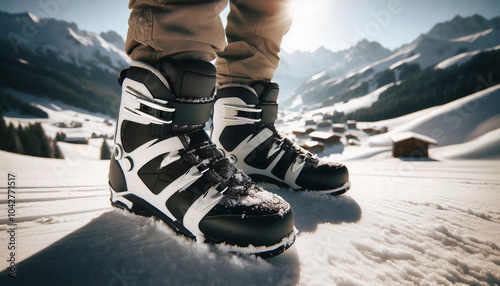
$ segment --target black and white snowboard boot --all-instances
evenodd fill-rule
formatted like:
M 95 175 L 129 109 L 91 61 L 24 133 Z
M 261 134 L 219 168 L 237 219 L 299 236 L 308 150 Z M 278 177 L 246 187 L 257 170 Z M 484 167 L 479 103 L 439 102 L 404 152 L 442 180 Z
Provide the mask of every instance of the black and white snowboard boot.
M 256 83 L 250 86 L 230 84 L 224 85 L 219 88 L 214 108 L 211 135 L 212 140 L 232 163 L 258 182 L 262 181 L 274 183 L 280 186 L 290 187 L 296 190 L 304 190 L 335 195 L 344 194 L 350 187 L 348 168 L 341 164 L 322 161 L 314 155 L 295 144 L 275 128 L 274 123 L 277 118 L 278 108 L 277 100 L 279 89 L 277 83 Z
M 225 250 L 238 253 L 253 254 L 264 257 L 276 255 L 286 250 L 294 241 L 296 233 L 291 206 L 281 198 L 258 187 L 249 177 L 229 163 L 212 142 L 203 128 L 209 119 L 214 102 L 216 71 L 212 64 L 198 61 L 172 62 L 163 61 L 154 68 L 141 62 L 132 62 L 131 67 L 121 73 L 122 95 L 115 139 L 114 154 L 110 164 L 109 179 L 112 205 L 144 216 L 154 216 L 162 220 L 178 233 L 201 242 L 223 245 Z

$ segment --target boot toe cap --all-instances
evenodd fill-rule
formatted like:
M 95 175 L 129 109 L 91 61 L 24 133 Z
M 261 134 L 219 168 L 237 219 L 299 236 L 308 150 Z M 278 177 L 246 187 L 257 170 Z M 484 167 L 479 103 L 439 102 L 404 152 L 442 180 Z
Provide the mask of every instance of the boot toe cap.
M 305 169 L 301 172 L 297 178 L 296 183 L 304 189 L 311 190 L 323 190 L 336 189 L 341 187 L 345 185 L 349 180 L 349 174 L 348 170 L 346 166 L 341 164 L 321 164 L 323 165 L 318 165 Z
M 239 211 L 232 211 L 231 213 L 219 214 L 215 212 L 206 216 L 200 223 L 199 228 L 205 235 L 207 239 L 215 243 L 223 243 L 240 247 L 244 247 L 253 246 L 258 247 L 263 246 L 267 247 L 279 244 L 285 238 L 291 235 L 294 231 L 294 215 L 290 208 L 285 211 L 259 211 L 255 209 L 249 209 L 246 211 L 242 207 Z

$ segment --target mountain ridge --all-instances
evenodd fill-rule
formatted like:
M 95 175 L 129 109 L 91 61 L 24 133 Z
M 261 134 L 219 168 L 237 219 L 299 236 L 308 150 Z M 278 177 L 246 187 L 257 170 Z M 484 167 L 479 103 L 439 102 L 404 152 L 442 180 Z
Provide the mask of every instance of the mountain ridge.
M 19 55 L 21 48 L 25 49 L 36 55 L 47 57 L 75 65 L 80 68 L 90 69 L 97 68 L 113 73 L 117 73 L 130 62 L 122 47 L 120 48 L 114 44 L 124 40 L 117 34 L 112 32 L 101 34 L 108 39 L 113 39 L 113 43 L 109 43 L 101 36 L 95 33 L 80 30 L 76 24 L 52 18 L 39 19 L 29 13 L 25 13 L 11 14 L 0 11 L 0 38 L 7 41 L 11 44 L 11 49 L 4 51 L 9 54 Z
M 500 45 L 500 30 L 496 29 L 500 16 L 488 20 L 478 15 L 466 18 L 458 17 L 446 22 L 436 24 L 428 33 L 420 35 L 417 39 L 397 49 L 387 57 L 370 63 L 360 68 L 356 68 L 347 73 L 339 74 L 330 73 L 334 67 L 321 72 L 322 76 L 315 76 L 310 78 L 297 88 L 295 94 L 286 101 L 283 107 L 294 110 L 300 108 L 313 109 L 335 104 L 340 101 L 347 101 L 367 94 L 391 82 L 396 83 L 400 80 L 402 75 L 408 76 L 408 72 L 415 73 L 421 72 L 455 56 L 461 55 L 462 63 L 472 57 L 468 56 L 488 50 L 495 49 Z M 468 22 L 480 23 L 469 28 Z M 458 29 L 463 26 L 467 27 L 464 32 Z
M 296 51 L 290 54 L 283 50 L 280 54 L 281 59 L 280 66 L 277 71 L 273 80 L 280 84 L 280 99 L 285 101 L 292 96 L 301 83 L 305 82 L 312 77 L 321 77 L 323 72 L 333 73 L 339 75 L 364 64 L 380 59 L 389 55 L 391 51 L 376 42 L 371 42 L 367 40 L 362 40 L 352 47 L 344 50 L 334 52 L 322 47 L 319 48 L 313 52 L 308 52 Z
M 0 88 L 8 89 L 13 88 L 20 91 L 37 96 L 58 99 L 68 104 L 115 117 L 118 108 L 121 88 L 117 83 L 117 76 L 120 70 L 127 67 L 130 60 L 121 47 L 116 47 L 124 40 L 113 32 L 99 34 L 80 30 L 76 24 L 51 18 L 45 19 L 39 19 L 29 13 L 23 13 L 11 14 L 0 11 L 0 61 L 2 78 L 0 82 Z

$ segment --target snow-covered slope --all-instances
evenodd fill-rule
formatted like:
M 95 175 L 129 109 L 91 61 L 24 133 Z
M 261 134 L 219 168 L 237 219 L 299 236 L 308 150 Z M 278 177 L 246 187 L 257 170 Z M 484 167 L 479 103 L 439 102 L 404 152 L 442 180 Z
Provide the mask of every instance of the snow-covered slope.
M 99 35 L 94 33 L 81 30 L 73 23 L 52 19 L 39 19 L 30 13 L 12 14 L 0 12 L 0 38 L 12 44 L 10 48 L 17 54 L 21 48 L 29 50 L 34 54 L 63 61 L 77 66 L 86 68 L 93 67 L 109 71 L 111 73 L 119 72 L 130 60 L 123 50 L 123 46 L 118 47 L 104 39 L 108 39 L 114 43 L 121 42 L 116 37 L 117 35 L 110 33 Z
M 496 129 L 467 142 L 459 144 L 445 146 L 431 149 L 431 156 L 449 159 L 500 159 L 500 128 Z M 500 120 L 498 115 L 495 123 L 498 128 Z
M 25 101 L 29 102 L 44 111 L 48 114 L 48 118 L 44 119 L 27 117 L 15 112 L 8 112 L 4 113 L 6 124 L 12 123 L 16 126 L 20 124 L 26 125 L 30 123 L 40 122 L 47 136 L 51 138 L 55 138 L 57 133 L 63 132 L 69 138 L 83 138 L 88 140 L 88 144 L 75 144 L 60 142 L 58 144 L 63 156 L 69 161 L 74 161 L 99 160 L 100 156 L 100 148 L 102 144 L 102 138 L 91 138 L 91 136 L 112 138 L 115 132 L 114 119 L 109 116 L 97 113 L 90 112 L 73 106 L 70 106 L 59 101 L 38 97 L 11 89 L 5 89 L 12 95 Z M 108 139 L 108 146 L 112 146 L 113 142 Z
M 265 260 L 228 254 L 216 247 L 199 244 L 176 235 L 161 222 L 111 209 L 106 188 L 107 161 L 81 162 L 76 166 L 71 166 L 64 160 L 31 158 L 0 151 L 0 161 L 9 163 L 0 165 L 0 175 L 6 179 L 7 172 L 16 173 L 16 280 L 7 276 L 6 251 L 2 251 L 0 284 L 5 285 L 388 285 L 445 284 L 493 285 L 500 283 L 499 260 L 500 214 L 497 207 L 500 200 L 499 161 L 406 162 L 397 159 L 349 162 L 353 186 L 347 195 L 339 197 L 327 197 L 264 186 L 269 190 L 277 192 L 291 204 L 295 214 L 296 225 L 300 232 L 294 245 L 285 253 L 275 258 Z M 0 245 L 6 247 L 10 239 L 6 230 L 13 228 L 3 216 L 0 222 Z M 7 204 L 1 202 L 0 213 L 7 213 Z M 6 200 L 7 190 L 3 187 L 0 192 Z
M 365 108 L 369 108 L 372 104 L 378 100 L 380 94 L 386 90 L 394 85 L 394 83 L 390 83 L 375 90 L 363 96 L 350 100 L 347 102 L 339 102 L 334 104 L 334 105 L 317 109 L 304 113 L 304 117 L 311 117 L 315 114 L 321 113 L 322 114 L 331 114 L 336 111 L 346 113 L 350 113 L 358 109 Z
M 392 146 L 391 135 L 402 132 L 411 131 L 432 137 L 438 141 L 438 146 L 443 146 L 463 143 L 469 141 L 496 129 L 500 126 L 500 84 L 499 84 L 461 99 L 456 100 L 447 104 L 429 109 L 420 113 L 419 117 L 406 123 L 401 125 L 387 133 L 371 137 L 368 143 L 371 146 Z M 375 126 L 381 123 L 374 123 Z
M 435 68 L 440 69 L 445 69 L 450 67 L 454 65 L 459 65 L 464 63 L 468 61 L 474 56 L 482 52 L 485 52 L 494 50 L 498 50 L 500 49 L 500 45 L 498 45 L 491 48 L 481 49 L 468 52 L 464 52 L 457 55 L 449 58 L 441 62 L 435 66 Z

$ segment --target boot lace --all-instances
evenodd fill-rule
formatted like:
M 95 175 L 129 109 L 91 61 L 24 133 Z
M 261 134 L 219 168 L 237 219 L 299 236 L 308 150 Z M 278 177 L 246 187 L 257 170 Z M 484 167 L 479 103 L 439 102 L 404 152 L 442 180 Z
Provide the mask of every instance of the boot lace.
M 253 183 L 249 177 L 230 163 L 210 140 L 206 140 L 201 142 L 190 142 L 186 135 L 183 140 L 190 144 L 185 144 L 186 148 L 179 152 L 181 158 L 191 166 L 194 166 L 200 164 L 205 167 L 203 174 L 206 180 L 215 184 L 218 184 L 220 189 L 225 189 L 224 195 L 231 197 L 239 197 L 248 195 L 248 190 Z

